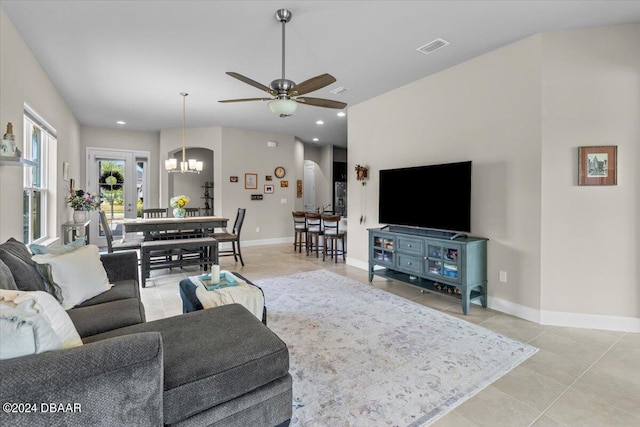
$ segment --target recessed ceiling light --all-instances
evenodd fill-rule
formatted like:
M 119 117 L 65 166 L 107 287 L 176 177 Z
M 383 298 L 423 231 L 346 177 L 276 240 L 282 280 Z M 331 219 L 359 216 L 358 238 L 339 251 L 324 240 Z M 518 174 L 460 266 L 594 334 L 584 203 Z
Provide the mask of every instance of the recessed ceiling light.
M 116 122 L 118 125 L 124 125 L 127 123 L 121 120 L 120 120 Z
M 340 112 L 338 112 L 337 115 L 339 117 L 345 117 L 346 115 L 346 113 L 342 111 Z
M 321 120 L 317 120 L 316 123 L 318 125 L 323 125 L 324 123 L 325 122 Z
M 313 138 L 312 141 L 317 142 L 319 141 L 319 138 L 315 137 L 317 138 Z

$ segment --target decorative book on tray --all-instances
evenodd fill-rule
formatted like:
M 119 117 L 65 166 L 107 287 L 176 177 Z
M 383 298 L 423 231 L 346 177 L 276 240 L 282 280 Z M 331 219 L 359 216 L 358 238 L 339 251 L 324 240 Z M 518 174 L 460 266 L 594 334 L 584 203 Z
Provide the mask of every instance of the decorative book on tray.
M 211 274 L 205 274 L 197 277 L 202 283 L 204 287 L 208 290 L 215 290 L 239 285 L 235 278 L 225 272 L 220 272 L 220 279 L 219 283 L 214 284 L 211 280 Z

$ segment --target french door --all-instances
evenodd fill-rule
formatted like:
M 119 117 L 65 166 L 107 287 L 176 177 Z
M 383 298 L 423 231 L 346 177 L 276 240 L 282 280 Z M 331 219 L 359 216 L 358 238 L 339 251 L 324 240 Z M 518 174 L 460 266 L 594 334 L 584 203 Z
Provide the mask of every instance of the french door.
M 100 195 L 101 201 L 99 209 L 105 212 L 114 239 L 123 237 L 123 229 L 122 222 L 124 218 L 136 218 L 143 207 L 143 196 L 149 174 L 147 164 L 149 153 L 132 151 L 94 148 L 87 148 L 87 191 Z M 106 246 L 105 236 L 97 212 L 91 212 L 91 241 L 100 246 Z

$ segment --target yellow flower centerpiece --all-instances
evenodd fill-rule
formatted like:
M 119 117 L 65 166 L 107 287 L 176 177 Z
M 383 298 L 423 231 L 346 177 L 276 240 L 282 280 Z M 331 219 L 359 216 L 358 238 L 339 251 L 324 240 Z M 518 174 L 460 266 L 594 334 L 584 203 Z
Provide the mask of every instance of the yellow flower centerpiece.
M 186 216 L 186 212 L 184 208 L 190 201 L 190 198 L 184 195 L 179 195 L 170 199 L 170 205 L 173 209 L 173 216 L 177 218 L 183 218 Z

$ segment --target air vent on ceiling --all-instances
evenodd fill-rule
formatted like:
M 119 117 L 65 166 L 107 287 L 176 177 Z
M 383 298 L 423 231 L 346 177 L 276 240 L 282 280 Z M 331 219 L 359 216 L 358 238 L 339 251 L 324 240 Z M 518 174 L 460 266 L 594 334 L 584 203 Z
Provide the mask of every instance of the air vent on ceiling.
M 428 54 L 449 44 L 447 41 L 442 39 L 438 38 L 416 49 L 417 51 L 422 53 L 424 54 Z
M 344 87 L 338 87 L 330 91 L 330 93 L 335 94 L 341 94 L 346 92 L 350 90 L 349 89 Z

